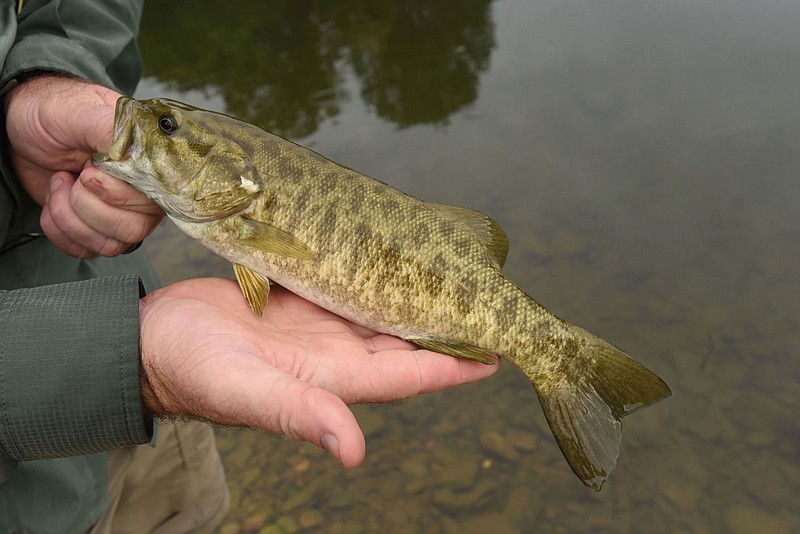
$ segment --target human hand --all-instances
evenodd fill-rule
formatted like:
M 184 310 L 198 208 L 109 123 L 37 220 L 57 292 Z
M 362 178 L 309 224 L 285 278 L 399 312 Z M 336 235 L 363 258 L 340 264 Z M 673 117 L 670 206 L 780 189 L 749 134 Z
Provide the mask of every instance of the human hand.
M 254 316 L 235 282 L 222 279 L 194 279 L 172 284 L 143 298 L 140 307 L 141 350 L 143 371 L 142 394 L 144 404 L 154 415 L 172 415 L 198 418 L 218 424 L 254 427 L 308 441 L 326 449 L 346 467 L 359 466 L 365 455 L 364 436 L 347 404 L 392 401 L 481 379 L 495 373 L 497 365 L 489 366 L 423 350 L 400 339 L 363 328 L 326 311 L 280 287 L 274 285 L 262 318 Z
M 43 75 L 24 81 L 5 96 L 6 123 L 11 153 L 11 163 L 24 188 L 43 209 L 40 222 L 43 231 L 54 244 L 67 253 L 80 258 L 88 258 L 96 255 L 111 256 L 122 253 L 150 233 L 164 216 L 164 212 L 145 196 L 126 184 L 88 165 L 93 152 L 106 152 L 112 139 L 115 103 L 119 94 L 107 88 L 77 79 L 54 75 Z

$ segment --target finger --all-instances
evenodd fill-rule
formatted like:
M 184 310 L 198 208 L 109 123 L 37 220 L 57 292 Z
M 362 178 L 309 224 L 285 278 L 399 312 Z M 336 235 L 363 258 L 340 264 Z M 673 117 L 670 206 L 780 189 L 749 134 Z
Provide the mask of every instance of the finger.
M 270 393 L 267 405 L 279 411 L 281 423 L 281 432 L 297 439 L 308 441 L 326 449 L 346 467 L 356 467 L 363 461 L 365 450 L 364 437 L 353 414 L 342 400 L 327 390 L 313 386 L 288 376 L 283 382 L 282 387 L 276 387 Z
M 487 365 L 425 350 L 401 350 L 378 351 L 356 368 L 352 367 L 337 365 L 328 370 L 332 377 L 324 383 L 335 385 L 332 390 L 348 403 L 381 402 L 390 402 L 414 396 L 418 394 L 445 389 L 456 385 L 468 383 L 487 377 L 496 372 L 498 365 Z
M 363 338 L 369 352 L 373 353 L 386 350 L 414 350 L 418 347 L 412 343 L 392 335 L 381 333 L 366 327 L 348 321 L 349 326 L 353 333 Z
M 47 171 L 39 166 L 27 160 L 17 157 L 12 157 L 13 167 L 24 188 L 37 204 L 44 205 L 46 196 L 49 192 L 50 185 L 51 171 Z
M 346 467 L 355 467 L 363 461 L 365 450 L 364 437 L 354 416 L 345 403 L 331 392 L 296 379 L 259 360 L 247 360 L 245 355 L 237 354 L 235 359 L 237 370 L 231 373 L 230 366 L 224 375 L 228 384 L 237 384 L 235 388 L 225 388 L 225 392 L 220 392 L 221 396 L 231 396 L 230 391 L 236 391 L 240 397 L 231 403 L 215 402 L 216 406 L 232 405 L 236 407 L 234 414 L 250 414 L 246 424 L 301 440 L 307 441 L 326 449 Z
M 101 198 L 85 187 L 81 181 L 77 181 L 71 189 L 70 200 L 73 209 L 90 229 L 112 240 L 105 243 L 105 247 L 97 250 L 100 254 L 108 256 L 119 254 L 132 244 L 142 240 L 158 225 L 164 213 L 159 211 L 156 215 L 113 206 L 107 202 L 107 197 Z M 121 242 L 122 248 L 118 249 L 111 246 Z
M 70 190 L 75 180 L 68 172 L 57 173 L 51 178 L 50 189 L 45 198 L 40 221 L 41 228 L 51 242 L 68 254 L 84 259 L 91 257 L 95 254 L 91 248 L 86 245 L 89 238 L 85 236 L 98 237 L 95 232 L 88 228 L 73 211 L 69 200 Z M 76 235 L 81 237 L 76 239 Z
M 117 226 L 109 226 L 101 231 L 92 227 L 84 221 L 84 217 L 91 218 L 97 216 L 89 213 L 92 209 L 115 209 L 104 206 L 101 200 L 99 206 L 77 207 L 73 196 L 76 189 L 81 190 L 82 186 L 69 173 L 61 172 L 54 175 L 51 181 L 51 188 L 47 203 L 49 215 L 55 225 L 65 237 L 93 254 L 100 254 L 106 256 L 111 256 L 121 253 L 130 247 L 131 242 L 123 242 L 116 239 L 111 235 Z
M 28 86 L 29 93 L 33 92 L 46 107 L 42 117 L 43 126 L 47 131 L 58 132 L 62 135 L 55 139 L 73 148 L 80 149 L 87 154 L 106 151 L 112 139 L 114 123 L 115 103 L 119 93 L 93 83 L 57 77 L 40 77 L 25 84 L 21 87 Z M 80 161 L 81 165 L 85 158 Z
M 372 331 L 372 335 L 363 337 L 367 347 L 367 348 L 370 353 L 395 350 L 405 350 L 412 351 L 417 349 L 417 346 L 400 338 L 386 334 L 382 334 Z M 358 332 L 354 327 L 354 331 Z
M 163 210 L 145 195 L 124 182 L 103 172 L 95 167 L 86 166 L 78 177 L 83 186 L 109 205 L 140 213 L 163 217 Z
M 97 255 L 87 249 L 66 236 L 53 221 L 50 212 L 49 206 L 45 203 L 40 218 L 40 225 L 42 230 L 49 240 L 58 248 L 69 255 L 75 257 L 82 259 L 88 259 Z
M 91 152 L 106 152 L 113 136 L 113 130 L 116 100 L 121 95 L 115 91 L 101 86 L 92 84 L 90 86 L 93 94 L 85 96 L 88 98 L 92 97 L 96 98 L 94 104 L 90 109 L 90 117 L 86 117 L 84 124 L 75 125 L 80 128 L 87 124 L 94 126 L 86 131 L 86 143 Z M 87 94 L 85 90 L 83 94 Z
M 499 359 L 493 364 L 489 365 L 479 362 L 437 353 L 425 350 L 414 351 L 421 378 L 420 383 L 420 394 L 449 388 L 457 385 L 469 383 L 486 378 L 494 374 L 499 368 Z
M 380 335 L 377 331 L 357 324 L 352 322 L 351 327 L 352 331 L 357 335 L 363 338 L 368 339 Z

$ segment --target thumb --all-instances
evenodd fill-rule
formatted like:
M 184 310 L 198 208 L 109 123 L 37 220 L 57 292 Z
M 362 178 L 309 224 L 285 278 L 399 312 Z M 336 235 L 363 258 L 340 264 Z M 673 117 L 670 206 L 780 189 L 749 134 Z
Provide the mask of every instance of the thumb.
M 287 376 L 280 383 L 271 388 L 263 402 L 270 408 L 263 425 L 270 430 L 277 431 L 293 438 L 308 441 L 327 450 L 347 468 L 356 467 L 363 461 L 365 453 L 365 441 L 354 415 L 341 399 L 329 391 Z
M 49 80 L 50 86 L 48 105 L 43 116 L 43 127 L 50 132 L 63 144 L 70 148 L 77 148 L 86 152 L 107 152 L 113 137 L 116 101 L 120 94 L 108 88 L 88 82 L 56 77 Z
M 101 86 L 92 86 L 96 99 L 86 106 L 85 111 L 89 117 L 84 117 L 85 123 L 89 127 L 85 134 L 85 145 L 90 150 L 96 152 L 107 152 L 113 137 L 114 122 L 115 116 L 115 103 L 120 94 Z

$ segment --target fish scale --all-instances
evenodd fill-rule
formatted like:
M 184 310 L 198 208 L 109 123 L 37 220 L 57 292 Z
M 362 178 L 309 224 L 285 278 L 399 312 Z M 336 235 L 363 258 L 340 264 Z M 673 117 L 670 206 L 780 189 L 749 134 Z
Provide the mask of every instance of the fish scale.
M 598 491 L 616 465 L 621 443 L 621 418 L 672 394 L 661 379 L 618 348 L 547 311 L 501 272 L 509 246 L 504 231 L 490 218 L 473 210 L 427 203 L 334 162 L 317 153 L 234 118 L 167 99 L 135 100 L 124 96 L 117 101 L 114 137 L 108 153 L 93 156 L 95 166 L 129 183 L 157 202 L 180 229 L 234 264 L 237 279 L 254 313 L 260 315 L 267 300 L 270 280 L 331 311 L 369 328 L 404 338 L 424 348 L 489 364 L 502 356 L 524 371 L 533 385 L 553 434 L 569 465 L 584 484 Z

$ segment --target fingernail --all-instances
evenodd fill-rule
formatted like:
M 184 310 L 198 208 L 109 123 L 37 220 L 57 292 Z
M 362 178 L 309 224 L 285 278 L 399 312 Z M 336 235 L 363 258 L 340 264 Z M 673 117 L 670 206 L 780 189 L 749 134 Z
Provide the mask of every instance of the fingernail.
M 60 176 L 56 175 L 55 175 L 51 178 L 50 187 L 50 193 L 54 192 L 55 191 L 60 187 L 63 182 L 63 180 Z
M 105 199 L 107 192 L 101 183 L 97 180 L 92 179 L 84 182 L 84 186 L 88 189 L 100 199 Z
M 326 433 L 321 436 L 320 440 L 324 448 L 334 455 L 338 457 L 339 440 L 333 435 Z

